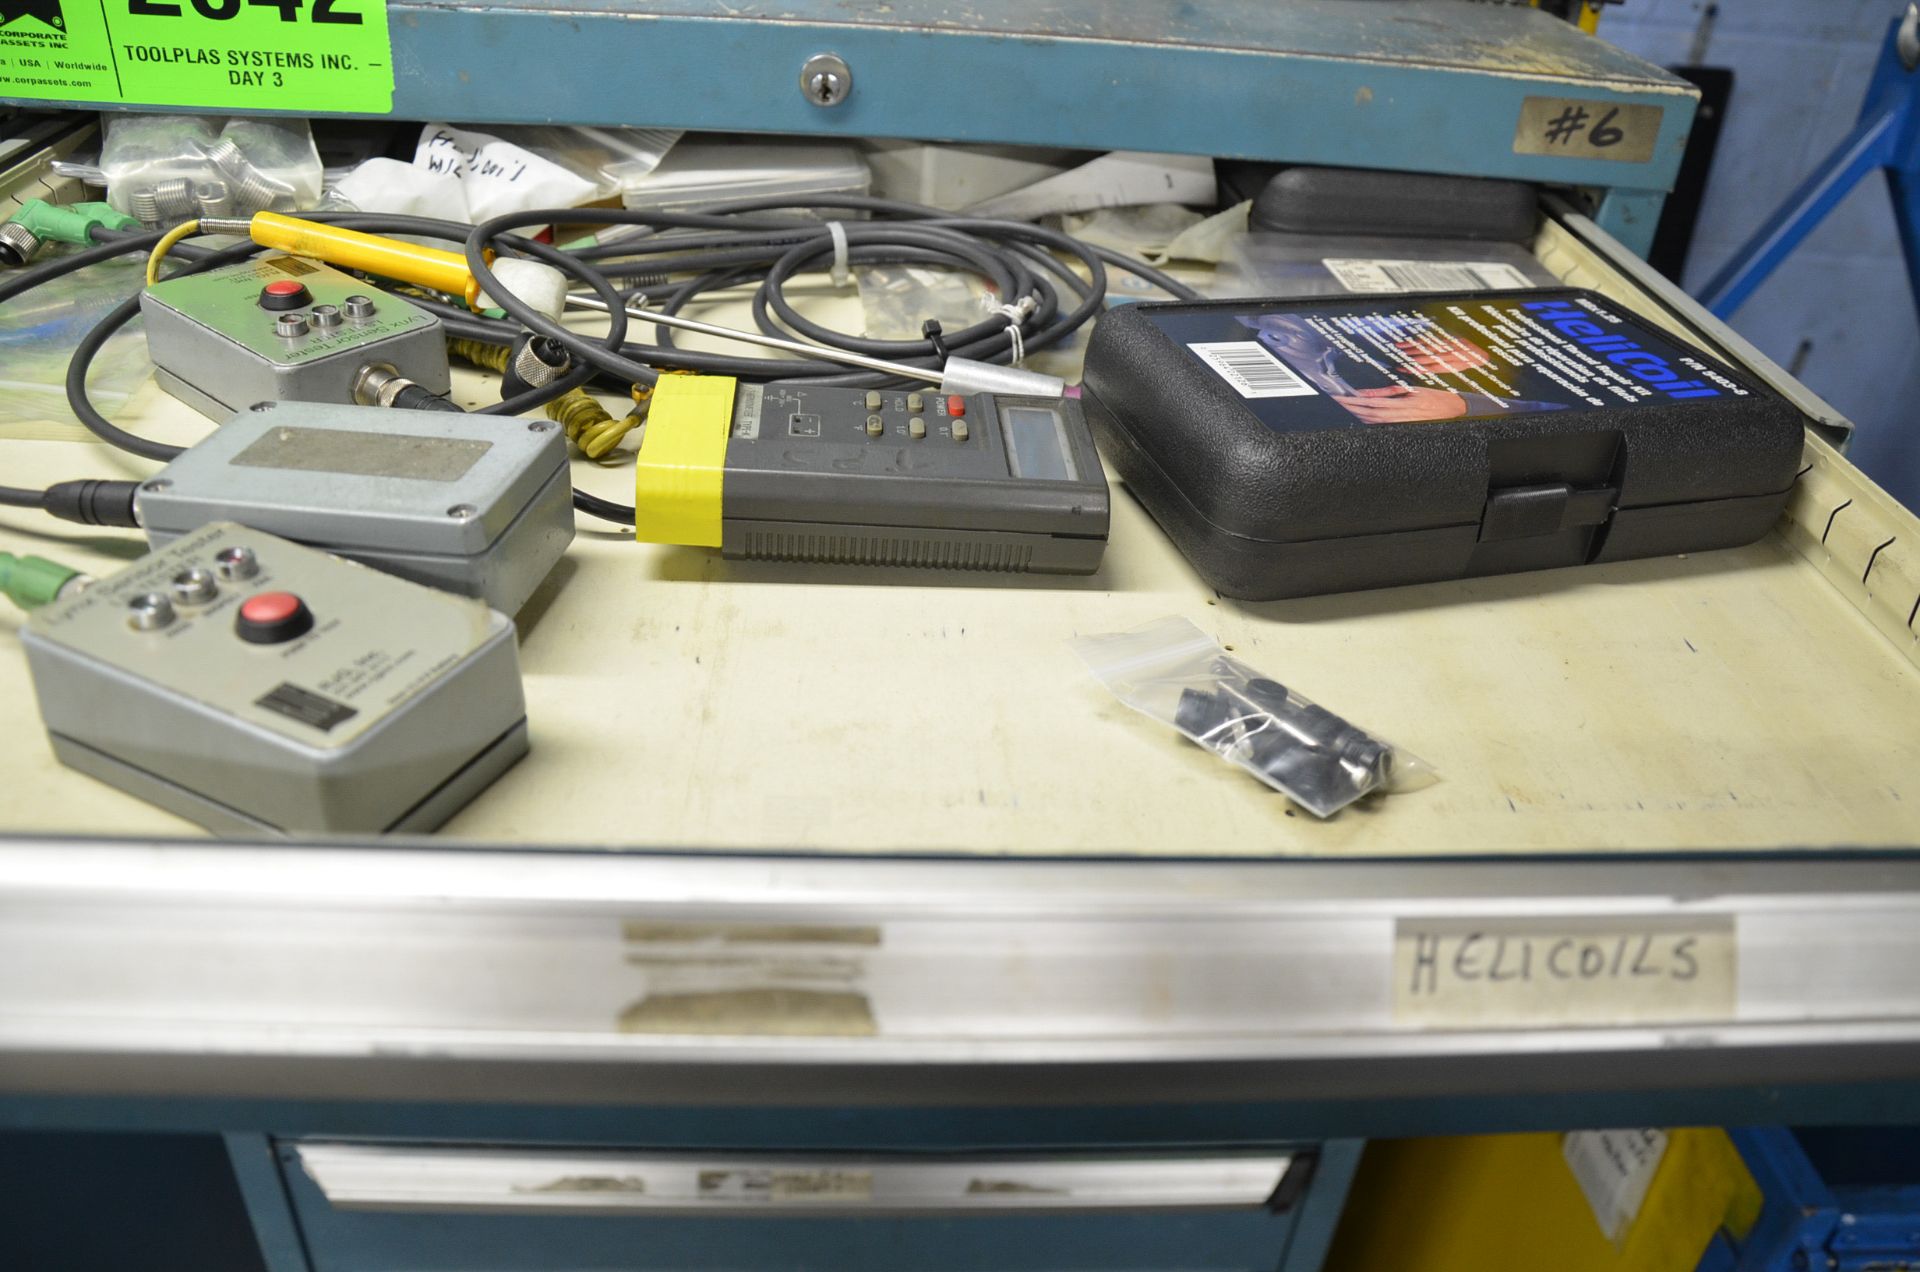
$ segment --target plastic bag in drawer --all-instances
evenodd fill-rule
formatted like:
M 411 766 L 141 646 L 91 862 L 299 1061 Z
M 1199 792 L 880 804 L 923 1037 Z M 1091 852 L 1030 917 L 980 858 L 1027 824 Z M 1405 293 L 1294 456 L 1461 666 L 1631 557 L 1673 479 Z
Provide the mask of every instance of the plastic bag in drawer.
M 1188 619 L 1171 616 L 1132 631 L 1080 637 L 1072 645 L 1092 674 L 1129 707 L 1171 726 L 1193 742 L 1246 771 L 1317 816 L 1325 818 L 1374 791 L 1408 791 L 1436 780 L 1432 766 L 1339 716 L 1229 654 Z

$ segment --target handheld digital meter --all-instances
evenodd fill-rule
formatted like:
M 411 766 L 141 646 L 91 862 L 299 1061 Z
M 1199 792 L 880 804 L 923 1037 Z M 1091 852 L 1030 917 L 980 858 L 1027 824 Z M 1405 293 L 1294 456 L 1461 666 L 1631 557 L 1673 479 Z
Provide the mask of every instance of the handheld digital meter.
M 637 461 L 637 536 L 646 541 L 711 546 L 734 558 L 1055 573 L 1090 573 L 1098 568 L 1109 530 L 1109 493 L 1099 457 L 1077 401 L 782 383 L 743 386 L 727 376 L 665 376 L 656 388 Z

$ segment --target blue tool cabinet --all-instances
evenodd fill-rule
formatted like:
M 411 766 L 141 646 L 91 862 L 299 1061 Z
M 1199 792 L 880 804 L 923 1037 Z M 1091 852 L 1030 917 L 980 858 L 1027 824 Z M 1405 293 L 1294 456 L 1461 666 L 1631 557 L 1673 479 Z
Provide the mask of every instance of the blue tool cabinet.
M 395 118 L 465 122 L 561 122 L 1154 151 L 1522 179 L 1588 190 L 1602 225 L 1636 250 L 1645 250 L 1683 152 L 1698 95 L 1687 83 L 1537 10 L 1456 0 L 980 0 L 958 5 L 936 0 L 799 0 L 784 4 L 714 0 L 496 0 L 470 5 L 390 0 Z M 808 58 L 835 53 L 851 71 L 851 91 L 835 106 L 815 106 L 799 83 Z M 1634 107 L 1637 135 L 1616 149 L 1581 147 L 1553 118 L 1591 127 Z M 1560 103 L 1545 115 L 1526 114 L 1534 100 Z
M 1365 1136 L 1587 1126 L 1920 1118 L 1919 822 L 1878 788 L 1872 816 L 1822 820 L 1871 838 L 1762 833 L 1738 851 L 1724 820 L 1708 820 L 1712 845 L 1587 831 L 1626 805 L 1579 804 L 1580 763 L 1539 792 L 1558 856 L 1493 852 L 1528 792 L 1487 797 L 1499 821 L 1445 827 L 1418 806 L 1354 813 L 1310 853 L 1138 834 L 1127 821 L 1102 851 L 1049 848 L 1084 808 L 1028 805 L 1017 843 L 864 843 L 858 853 L 790 843 L 680 843 L 647 834 L 648 804 L 688 795 L 610 746 L 552 733 L 534 743 L 575 766 L 579 801 L 603 801 L 632 833 L 586 846 L 523 821 L 501 842 L 207 844 L 166 835 L 0 836 L 0 1127 L 221 1134 L 271 1271 L 701 1267 L 1316 1268 Z M 1693 668 L 1671 604 L 1605 623 L 1591 605 L 1695 582 L 1685 613 L 1736 611 L 1773 692 L 1817 673 L 1854 676 L 1887 702 L 1912 691 L 1910 593 L 1886 584 L 1920 541 L 1910 516 L 1879 509 L 1827 443 L 1848 426 L 1639 262 L 1682 152 L 1696 97 L 1686 84 L 1532 9 L 1450 0 L 1026 0 L 734 3 L 717 0 L 394 0 L 395 117 L 481 123 L 543 120 L 1161 151 L 1527 179 L 1551 188 L 1543 229 L 1562 277 L 1624 295 L 1783 387 L 1813 419 L 1805 492 L 1779 537 L 1740 558 L 1756 593 L 1731 594 L 1722 568 L 1664 561 L 1575 587 L 1524 580 L 1408 608 L 1493 616 L 1432 645 L 1514 658 L 1504 622 L 1535 616 L 1554 640 L 1606 639 L 1563 678 L 1618 684 L 1617 659 Z M 1411 1028 L 1390 1007 L 1399 925 L 1488 917 L 1724 924 L 1741 945 L 1728 1011 L 1717 1019 Z M 651 1036 L 621 1023 L 635 992 L 620 933 L 632 922 L 757 932 L 871 930 L 844 958 L 878 1005 L 872 1032 L 839 1036 L 787 1029 Z M 1087 1162 L 1273 1163 L 1270 1187 L 1131 1194 L 1138 1205 L 1042 1191 L 1030 1173 Z M 1108 579 L 1052 599 L 1104 625 L 1145 593 L 1214 615 L 1137 509 L 1122 511 Z M 436 1196 L 327 1178 L 315 1165 L 329 1148 L 407 1155 Z M 986 1162 L 1019 1166 L 910 1206 L 877 1206 L 892 1170 Z M 1029 593 L 1011 592 L 987 630 L 1040 633 L 998 664 L 1066 656 Z M 1394 599 L 1303 614 L 1274 646 L 1340 629 L 1364 641 Z M 786 658 L 807 623 L 794 616 L 782 639 L 724 606 L 705 616 L 717 641 L 766 637 L 754 657 Z M 1630 108 L 1641 132 L 1629 156 L 1575 149 L 1567 130 Z M 822 51 L 842 57 L 854 84 L 840 105 L 816 106 L 799 91 L 799 67 Z M 1170 787 L 1107 794 L 1170 806 L 1183 822 L 1223 796 L 1188 773 Z M 715 1197 L 653 1207 L 655 1173 L 688 1166 L 716 1178 Z M 972 588 L 927 587 L 921 609 L 971 623 Z M 1090 717 L 1075 736 L 1114 753 L 1153 745 Z M 603 603 L 643 569 L 583 556 Z M 608 646 L 667 648 L 651 611 L 625 625 Z M 542 1155 L 599 1164 L 522 1177 L 499 1168 Z M 795 1214 L 820 1171 L 852 1185 Z M 646 581 L 696 589 L 681 556 Z M 973 699 L 942 726 L 965 734 L 987 708 Z M 1691 828 L 1678 809 L 1654 808 L 1633 823 Z M 1268 837 L 1301 833 L 1268 806 L 1257 823 Z M 1843 746 L 1850 723 L 1822 721 L 1821 745 Z M 1802 629 L 1867 649 L 1850 662 Z M 895 764 L 841 740 L 851 764 Z M 875 604 L 834 577 L 844 607 Z M 715 817 L 758 804 L 730 791 Z M 1718 775 L 1712 746 L 1686 757 Z M 590 675 L 567 664 L 544 687 Z M 872 630 L 920 622 L 889 611 Z M 1018 728 L 1026 702 L 993 719 Z
M 1807 1268 L 1843 1272 L 1892 1272 L 1920 1265 L 1920 1157 L 1915 1154 L 1913 1130 L 1850 1133 L 1839 1147 L 1849 1182 L 1829 1181 L 1811 1150 L 1825 1137 L 1814 1131 L 1809 1145 L 1791 1128 L 1772 1126 L 1734 1130 L 1731 1137 L 1762 1191 L 1763 1205 L 1758 1221 L 1742 1240 L 1718 1233 L 1699 1265 L 1701 1272 L 1800 1272 Z

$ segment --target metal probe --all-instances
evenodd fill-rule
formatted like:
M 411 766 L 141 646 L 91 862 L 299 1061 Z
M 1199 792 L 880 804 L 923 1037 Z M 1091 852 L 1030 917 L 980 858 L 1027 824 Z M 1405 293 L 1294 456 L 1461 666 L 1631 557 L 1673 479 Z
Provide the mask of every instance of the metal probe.
M 757 332 L 741 330 L 711 324 L 673 314 L 629 306 L 624 311 L 629 317 L 640 321 L 837 362 L 883 373 L 937 384 L 941 378 L 939 371 L 867 356 L 854 352 L 816 345 Z M 570 293 L 566 299 L 569 306 L 604 313 L 609 311 L 608 304 L 596 296 Z
M 623 311 L 635 320 L 818 358 L 896 376 L 938 385 L 943 392 L 967 394 L 982 392 L 1053 398 L 1064 395 L 1065 383 L 1058 377 L 962 358 L 949 358 L 944 368 L 938 371 L 834 348 L 702 322 L 682 316 L 630 306 Z M 570 293 L 565 299 L 568 306 L 607 314 L 609 306 L 597 296 Z

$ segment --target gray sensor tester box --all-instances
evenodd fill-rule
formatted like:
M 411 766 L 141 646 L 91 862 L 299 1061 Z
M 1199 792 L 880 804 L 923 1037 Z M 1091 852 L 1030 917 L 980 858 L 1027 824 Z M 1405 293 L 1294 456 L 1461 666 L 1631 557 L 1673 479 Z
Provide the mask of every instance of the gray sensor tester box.
M 550 421 L 379 408 L 288 402 L 256 404 L 192 447 L 138 489 L 136 511 L 152 545 L 159 548 L 213 520 L 232 520 L 332 552 L 426 585 L 481 598 L 503 613 L 515 613 L 563 555 L 575 532 L 564 431 Z
M 475 599 L 444 594 L 237 524 L 207 525 L 72 597 L 35 610 L 21 633 L 36 694 L 54 751 L 62 762 L 218 832 L 239 835 L 432 830 L 527 751 L 525 711 L 512 622 Z
M 299 257 L 276 255 L 205 272 L 165 279 L 141 292 L 140 305 L 150 353 L 160 387 L 210 418 L 221 419 L 258 401 L 355 402 L 354 385 L 365 367 L 384 366 L 440 396 L 451 389 L 443 325 L 434 314 L 331 267 Z
M 1778 520 L 1792 488 L 1804 445 L 1802 416 L 1780 396 L 1605 297 L 1583 290 L 1554 290 L 1128 305 L 1105 314 L 1091 336 L 1084 368 L 1084 407 L 1114 468 L 1210 585 L 1229 597 L 1264 600 L 1739 546 L 1763 536 Z

